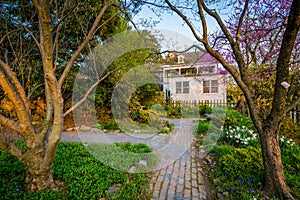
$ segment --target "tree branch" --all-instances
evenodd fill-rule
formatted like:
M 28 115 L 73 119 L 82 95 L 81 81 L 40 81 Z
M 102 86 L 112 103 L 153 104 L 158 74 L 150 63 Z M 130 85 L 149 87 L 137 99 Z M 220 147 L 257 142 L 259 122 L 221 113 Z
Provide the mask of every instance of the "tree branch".
M 11 16 L 3 10 L 1 9 L 0 8 L 0 12 L 4 13 L 3 14 L 17 22 L 17 23 L 23 27 L 24 27 L 24 28 L 30 35 L 35 42 L 38 47 L 39 48 L 40 48 L 40 44 L 36 38 L 30 30 L 20 21 Z
M 245 5 L 242 12 L 241 17 L 239 19 L 237 30 L 236 37 L 236 41 L 238 44 L 239 46 L 240 42 L 241 38 L 240 39 L 241 33 L 241 31 L 243 20 L 247 11 L 249 3 L 249 0 L 246 0 Z
M 271 114 L 268 116 L 268 120 L 272 121 L 276 118 L 275 123 L 279 123 L 278 120 L 281 120 L 276 116 L 283 116 L 286 108 L 285 109 L 287 94 L 287 90 L 280 84 L 285 81 L 288 82 L 289 74 L 289 64 L 292 52 L 298 33 L 300 26 L 300 1 L 294 0 L 291 6 L 286 29 L 284 33 L 280 51 L 277 62 L 276 69 L 276 77 L 274 97 L 272 104 Z
M 110 74 L 113 72 L 107 72 L 109 73 L 105 74 L 106 75 L 100 78 L 102 79 L 100 79 L 93 84 L 88 90 L 85 94 L 84 97 L 73 106 L 64 113 L 64 116 L 68 115 L 70 113 L 83 103 L 87 98 L 91 91 Z
M 171 10 L 172 10 L 180 16 L 188 26 L 192 32 L 194 36 L 197 40 L 201 42 L 202 40 L 203 42 L 203 39 L 199 37 L 193 25 L 192 24 L 184 14 L 178 10 L 175 6 L 171 4 L 169 0 L 165 0 L 166 4 L 167 3 Z
M 300 104 L 300 96 L 299 98 L 292 102 L 291 105 L 287 106 L 285 109 L 285 113 L 289 112 L 290 111 L 294 108 L 299 104 Z
M 14 131 L 15 131 L 21 135 L 22 137 L 22 133 L 23 131 L 21 130 L 21 126 L 19 126 L 19 123 L 8 118 L 7 118 L 4 116 L 0 114 L 0 124 L 1 124 L 13 130 Z
M 28 111 L 22 100 L 18 91 L 13 85 L 4 72 L 3 72 L 0 67 L 0 85 L 5 92 L 7 93 L 8 97 L 12 102 L 14 105 L 15 110 L 20 121 L 22 125 L 21 128 L 22 131 L 26 130 L 26 132 L 33 131 L 34 131 L 34 129 L 32 125 Z M 3 62 L 0 62 L 2 68 L 3 70 Z
M 75 61 L 85 47 L 87 43 L 91 40 L 96 30 L 99 23 L 103 17 L 107 9 L 112 6 L 118 6 L 113 3 L 108 3 L 110 4 L 105 4 L 101 11 L 96 18 L 88 34 L 84 40 L 78 48 L 74 53 L 65 68 L 58 82 L 59 86 L 61 87 L 73 65 L 75 62 Z
M 22 149 L 21 149 L 12 143 L 11 143 L 3 138 L 0 138 L 0 149 L 5 151 L 16 157 L 22 164 L 25 158 L 26 153 L 23 152 Z
M 230 45 L 232 49 L 239 67 L 240 75 L 242 79 L 245 83 L 248 88 L 248 89 L 252 91 L 251 84 L 249 83 L 251 83 L 247 74 L 247 71 L 245 62 L 239 46 L 237 42 L 235 42 L 232 36 L 226 27 L 221 18 L 216 12 L 214 12 L 208 8 L 204 2 L 204 0 L 198 0 L 200 1 L 202 5 L 204 10 L 212 17 L 216 20 L 219 26 L 229 42 Z M 205 16 L 202 17 L 205 18 Z
M 27 109 L 27 112 L 29 112 L 29 103 L 24 90 L 22 86 L 17 78 L 15 73 L 14 73 L 10 70 L 9 66 L 0 59 L 0 65 L 4 70 L 6 74 L 7 74 L 14 84 L 14 85 L 16 88 L 18 93 L 19 93 L 22 100 L 24 104 L 26 109 Z

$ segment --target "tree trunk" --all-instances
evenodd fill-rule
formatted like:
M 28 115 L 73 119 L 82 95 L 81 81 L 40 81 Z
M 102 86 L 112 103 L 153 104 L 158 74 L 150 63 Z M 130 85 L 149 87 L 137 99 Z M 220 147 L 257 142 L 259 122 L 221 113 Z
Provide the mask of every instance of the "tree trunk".
M 27 189 L 33 192 L 40 191 L 46 189 L 55 189 L 56 187 L 53 180 L 52 171 L 51 169 L 45 170 L 39 168 L 35 166 L 28 166 L 26 172 L 26 178 L 25 180 L 27 185 Z
M 33 149 L 28 149 L 28 155 L 25 161 L 26 171 L 26 176 L 25 181 L 27 185 L 27 189 L 33 192 L 40 191 L 46 189 L 56 189 L 53 178 L 52 174 L 51 166 L 44 166 L 42 165 L 44 157 L 44 153 L 45 153 L 42 146 L 38 146 L 40 147 L 36 147 Z
M 286 199 L 294 199 L 290 193 L 290 189 L 287 184 L 285 180 L 282 162 L 281 159 L 281 152 L 278 139 L 280 127 L 274 128 L 269 125 L 263 129 L 263 131 L 260 135 L 261 142 L 262 148 L 263 159 L 265 178 L 265 191 L 269 194 L 275 194 L 279 197 Z

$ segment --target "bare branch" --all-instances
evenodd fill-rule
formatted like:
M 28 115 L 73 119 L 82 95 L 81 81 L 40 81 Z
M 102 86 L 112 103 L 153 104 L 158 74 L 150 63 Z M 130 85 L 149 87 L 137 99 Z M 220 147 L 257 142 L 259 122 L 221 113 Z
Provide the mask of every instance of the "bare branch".
M 18 134 L 19 132 L 21 136 L 22 134 L 21 126 L 18 125 L 21 123 L 12 120 L 0 114 L 0 124 L 1 124 L 17 132 Z
M 31 123 L 30 116 L 29 118 L 29 113 L 19 92 L 18 91 L 13 85 L 6 75 L 2 70 L 0 70 L 0 84 L 3 89 L 7 94 L 9 98 L 12 102 L 14 105 L 15 110 L 18 116 L 18 118 L 23 125 L 22 127 L 21 125 L 21 130 L 27 129 L 27 131 L 25 132 L 29 132 L 28 130 L 34 131 L 34 129 Z M 4 62 L 0 60 L 0 66 L 2 66 L 0 69 L 2 68 L 3 70 L 7 66 Z
M 299 98 L 292 102 L 291 105 L 287 106 L 285 109 L 285 113 L 289 112 L 290 111 L 294 108 L 299 104 L 300 104 L 300 96 Z
M 13 82 L 15 87 L 16 87 L 17 91 L 20 95 L 20 97 L 21 97 L 24 104 L 27 110 L 28 113 L 29 111 L 29 103 L 24 90 L 22 86 L 17 78 L 15 73 L 14 73 L 10 70 L 9 66 L 0 59 L 0 65 L 4 70 L 5 72 Z
M 19 161 L 23 163 L 23 162 L 25 158 L 26 153 L 23 152 L 22 149 L 21 149 L 12 143 L 9 142 L 2 138 L 0 138 L 0 149 L 5 151 L 16 157 Z
M 171 10 L 172 10 L 180 16 L 188 26 L 192 32 L 194 36 L 197 40 L 201 42 L 202 40 L 203 42 L 203 39 L 199 37 L 193 25 L 192 24 L 184 14 L 178 10 L 175 6 L 171 4 L 169 0 L 165 0 L 166 4 L 167 3 Z
M 242 13 L 239 19 L 237 30 L 236 37 L 236 41 L 238 44 L 239 46 L 240 42 L 241 31 L 243 20 L 247 11 L 249 3 L 249 0 L 246 0 L 245 5 L 243 9 Z
M 26 31 L 28 32 L 35 42 L 39 49 L 40 49 L 40 44 L 36 38 L 30 30 L 20 21 L 14 18 L 4 11 L 5 10 L 0 9 L 0 12 L 4 14 L 8 17 L 12 19 L 18 23 L 19 25 L 23 26 Z
M 74 105 L 64 113 L 64 116 L 68 115 L 70 113 L 83 103 L 87 98 L 88 96 L 94 88 L 108 76 L 109 76 L 109 74 L 113 73 L 111 72 L 106 73 L 108 74 L 104 74 L 106 75 L 100 78 L 102 79 L 100 79 L 93 84 L 88 90 L 85 94 L 83 98 Z
M 84 40 L 78 48 L 74 53 L 65 68 L 58 82 L 59 86 L 61 87 L 73 65 L 75 62 L 75 61 L 85 47 L 87 43 L 91 40 L 96 30 L 99 23 L 103 17 L 107 9 L 112 6 L 117 6 L 117 5 L 113 3 L 105 4 L 101 11 L 96 18 L 88 34 Z
M 200 0 L 197 1 L 198 9 L 198 13 L 201 19 L 203 31 L 203 37 L 206 42 L 208 42 L 208 36 L 207 25 L 204 15 L 201 2 L 200 1 Z

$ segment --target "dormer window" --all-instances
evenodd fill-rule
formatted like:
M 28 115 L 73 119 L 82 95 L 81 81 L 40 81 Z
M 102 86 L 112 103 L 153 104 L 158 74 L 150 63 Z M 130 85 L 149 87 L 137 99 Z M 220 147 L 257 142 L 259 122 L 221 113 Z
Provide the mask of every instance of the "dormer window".
M 178 58 L 178 63 L 180 64 L 184 63 L 184 56 L 183 55 L 179 55 Z

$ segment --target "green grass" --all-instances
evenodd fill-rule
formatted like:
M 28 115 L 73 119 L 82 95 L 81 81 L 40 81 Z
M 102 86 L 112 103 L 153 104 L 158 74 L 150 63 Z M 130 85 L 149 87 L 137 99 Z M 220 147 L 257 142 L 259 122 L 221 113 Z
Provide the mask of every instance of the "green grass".
M 25 175 L 25 167 L 12 156 L 0 150 L 0 191 L 1 195 L 0 199 L 65 199 L 99 199 L 103 197 L 110 199 L 149 199 L 147 182 L 149 178 L 147 174 L 129 173 L 118 171 L 104 165 L 90 154 L 88 150 L 80 143 L 59 143 L 53 167 L 54 178 L 64 182 L 63 189 L 57 191 L 47 190 L 35 193 L 26 192 L 26 185 L 24 181 Z M 152 150 L 147 146 L 142 144 L 137 145 L 127 144 L 117 144 L 126 151 L 147 153 Z M 111 188 L 119 188 L 115 190 Z M 128 158 L 122 158 L 126 160 Z

